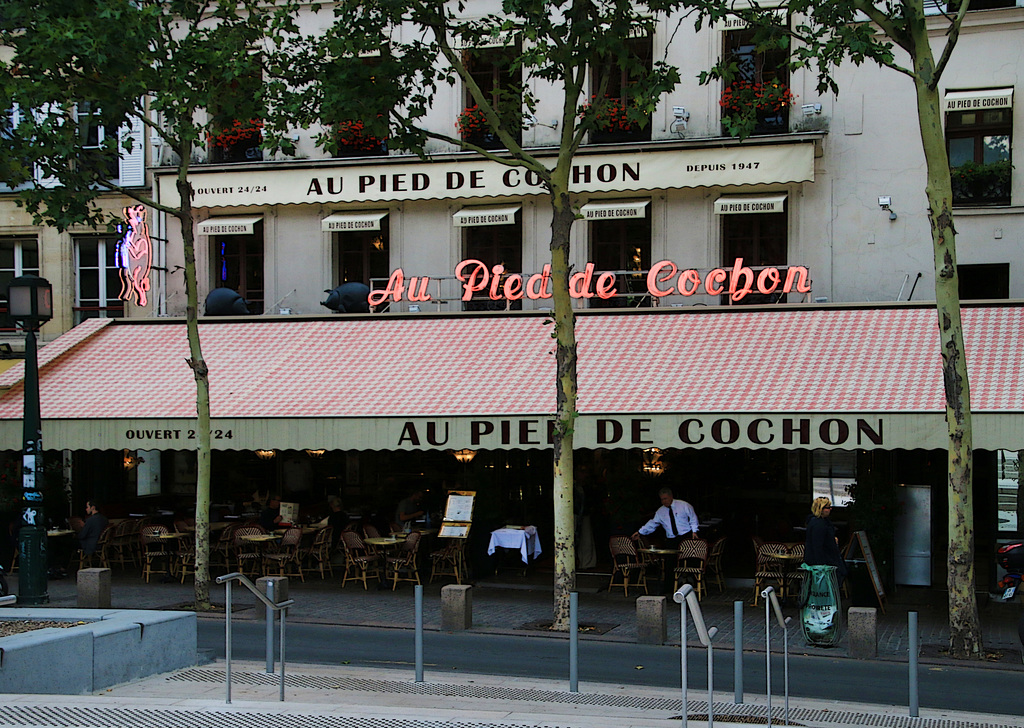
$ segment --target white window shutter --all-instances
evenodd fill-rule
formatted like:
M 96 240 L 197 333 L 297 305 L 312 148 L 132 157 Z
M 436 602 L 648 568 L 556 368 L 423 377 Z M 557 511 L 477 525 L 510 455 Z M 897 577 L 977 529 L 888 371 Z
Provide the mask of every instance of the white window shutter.
M 140 118 L 133 116 L 128 124 L 120 128 L 118 133 L 119 161 L 119 184 L 123 187 L 136 187 L 145 185 L 145 126 Z M 132 141 L 132 148 L 131 153 L 124 149 L 124 143 L 129 137 Z
M 51 188 L 59 186 L 59 181 L 57 178 L 45 175 L 44 171 L 37 165 L 34 166 L 34 179 L 39 186 Z M 56 105 L 46 104 L 39 109 L 32 112 L 36 118 L 37 122 L 42 122 L 49 116 L 53 114 L 60 114 L 60 109 Z

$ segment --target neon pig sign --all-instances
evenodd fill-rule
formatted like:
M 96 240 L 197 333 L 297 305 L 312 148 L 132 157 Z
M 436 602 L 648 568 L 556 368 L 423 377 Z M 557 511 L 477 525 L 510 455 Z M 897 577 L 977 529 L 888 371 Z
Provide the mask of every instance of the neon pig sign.
M 123 238 L 116 243 L 115 260 L 122 286 L 118 298 L 127 302 L 136 299 L 139 306 L 147 306 L 147 293 L 150 288 L 149 276 L 151 267 L 152 243 L 146 219 L 147 213 L 142 204 L 123 208 L 124 224 L 118 224 L 118 230 L 124 232 Z
M 754 291 L 766 295 L 774 293 L 810 293 L 809 270 L 803 266 L 790 266 L 782 270 L 777 267 L 763 267 L 756 273 L 738 257 L 731 268 L 713 268 L 703 275 L 696 269 L 680 269 L 672 261 L 664 260 L 654 264 L 647 274 L 647 288 L 650 295 L 659 298 L 674 294 L 685 296 L 704 294 L 716 296 L 727 294 L 732 302 L 738 302 Z M 526 276 L 516 273 L 506 273 L 503 265 L 488 266 L 477 259 L 466 259 L 457 265 L 453 273 L 463 286 L 462 301 L 470 301 L 476 296 L 486 295 L 492 300 L 548 299 L 552 297 L 550 265 L 545 265 L 541 272 Z M 368 299 L 369 304 L 375 306 L 390 301 L 427 302 L 433 300 L 427 289 L 431 279 L 426 276 L 411 276 L 407 283 L 403 269 L 397 268 L 391 275 L 385 288 L 372 291 Z M 594 263 L 587 263 L 584 270 L 572 274 L 568 282 L 571 297 L 608 299 L 617 295 L 616 274 L 608 272 L 596 273 Z

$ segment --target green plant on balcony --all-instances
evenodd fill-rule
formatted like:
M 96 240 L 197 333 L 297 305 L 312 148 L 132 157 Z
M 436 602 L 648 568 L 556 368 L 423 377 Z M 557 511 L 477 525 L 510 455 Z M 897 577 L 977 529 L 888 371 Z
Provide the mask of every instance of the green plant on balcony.
M 796 97 L 787 85 L 777 80 L 758 83 L 741 80 L 734 82 L 725 88 L 719 102 L 722 109 L 722 123 L 729 134 L 744 137 L 756 132 L 786 131 L 784 127 L 789 108 L 793 105 Z
M 1008 204 L 1010 200 L 1010 183 L 1013 166 L 1010 160 L 999 160 L 994 162 L 984 163 L 969 161 L 951 169 L 951 179 L 954 202 L 958 204 Z

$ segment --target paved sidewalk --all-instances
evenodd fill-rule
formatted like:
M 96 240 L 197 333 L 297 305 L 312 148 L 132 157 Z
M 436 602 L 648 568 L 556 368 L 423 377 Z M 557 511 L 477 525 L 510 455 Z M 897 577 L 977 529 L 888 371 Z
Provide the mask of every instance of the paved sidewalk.
M 290 588 L 295 604 L 289 611 L 289 621 L 368 626 L 414 627 L 414 589 L 406 584 L 395 590 L 364 590 L 357 583 L 341 588 L 339 576 L 327 580 L 291 581 Z M 551 574 L 536 570 L 528 578 L 515 574 L 478 582 L 473 591 L 473 631 L 525 634 L 529 624 L 550 621 L 552 612 Z M 922 662 L 941 661 L 949 637 L 945 607 L 890 601 L 884 615 L 878 614 L 878 658 L 906 661 L 908 648 L 907 611 L 918 611 Z M 607 577 L 583 574 L 579 579 L 580 623 L 598 627 L 583 639 L 636 642 L 635 595 L 623 596 L 621 588 L 606 592 Z M 720 627 L 716 645 L 730 650 L 734 643 L 734 601 L 743 601 L 743 649 L 763 651 L 765 619 L 763 601 L 757 608 L 750 606 L 751 588 L 734 587 L 720 593 L 713 587 L 701 603 L 707 625 Z M 161 609 L 181 607 L 194 599 L 192 584 L 145 582 L 133 571 L 113 571 L 112 607 Z M 1016 627 L 1020 606 L 991 602 L 980 607 L 985 646 L 991 665 L 1006 669 L 1024 670 Z M 794 617 L 790 627 L 790 648 L 803 653 L 841 657 L 847 654 L 846 639 L 833 649 L 805 646 L 795 606 L 784 606 L 785 615 Z M 51 607 L 76 607 L 76 585 L 73 577 L 48 582 Z M 424 623 L 427 630 L 440 628 L 440 583 L 424 586 Z M 258 619 L 256 599 L 236 586 L 234 599 L 239 619 Z M 669 599 L 668 642 L 679 644 L 680 609 Z M 211 585 L 212 600 L 223 605 L 226 587 Z M 16 593 L 16 575 L 12 577 L 12 592 Z M 691 627 L 689 642 L 696 641 Z
M 371 589 L 365 592 L 356 583 L 342 589 L 337 575 L 333 580 L 310 579 L 304 583 L 292 580 L 290 587 L 295 604 L 289 611 L 289 619 L 297 622 L 378 627 L 413 627 L 415 623 L 414 588 L 405 584 L 395 591 Z M 549 573 L 537 572 L 525 579 L 517 574 L 477 583 L 473 591 L 473 631 L 524 634 L 528 625 L 551 621 L 552 601 Z M 940 660 L 949 638 L 945 607 L 889 601 L 885 614 L 879 614 L 879 657 L 885 659 L 908 659 L 907 610 L 918 610 L 923 661 Z M 621 589 L 605 592 L 606 576 L 584 574 L 580 578 L 580 623 L 598 627 L 584 639 L 636 642 L 636 594 L 624 597 Z M 700 603 L 708 625 L 720 628 L 716 643 L 729 650 L 734 643 L 733 601 L 743 601 L 743 649 L 764 650 L 765 605 L 751 606 L 752 589 L 735 587 L 720 593 L 714 589 Z M 991 602 L 980 607 L 985 648 L 992 663 L 1000 668 L 1024 670 L 1017 627 L 1020 605 Z M 145 583 L 132 571 L 114 571 L 112 596 L 114 608 L 159 609 L 181 607 L 195 598 L 190 584 Z M 794 619 L 790 627 L 790 647 L 802 653 L 844 657 L 847 653 L 846 640 L 833 649 L 805 646 L 796 606 L 788 605 L 782 611 Z M 73 577 L 49 582 L 50 607 L 76 607 L 76 585 Z M 424 586 L 424 624 L 427 629 L 440 628 L 440 583 Z M 245 607 L 236 614 L 241 619 L 258 618 L 256 600 L 243 589 L 234 589 L 234 605 Z M 669 643 L 679 644 L 679 607 L 669 598 Z M 224 604 L 224 586 L 211 585 L 212 601 Z
M 183 670 L 112 688 L 93 696 L 8 695 L 0 709 L 0 726 L 103 726 L 107 728 L 181 728 L 185 726 L 221 726 L 233 728 L 510 728 L 517 726 L 580 728 L 651 728 L 681 724 L 681 690 L 581 682 L 578 693 L 565 692 L 565 682 L 480 675 L 426 674 L 422 684 L 388 669 L 289 665 L 284 702 L 279 701 L 279 676 L 265 674 L 262 664 L 233 662 L 232 702 L 227 705 L 223 661 L 204 667 Z M 972 714 L 922 709 L 918 718 L 910 718 L 906 708 L 866 705 L 819 700 L 790 699 L 790 724 L 819 728 L 878 725 L 894 728 L 1020 728 L 1024 723 L 1020 717 Z M 725 693 L 715 695 L 713 719 L 720 722 L 767 723 L 767 706 L 763 697 L 735 706 Z M 687 697 L 688 725 L 707 726 L 706 693 L 691 691 Z M 784 717 L 783 699 L 776 695 L 772 707 L 772 724 L 782 725 Z

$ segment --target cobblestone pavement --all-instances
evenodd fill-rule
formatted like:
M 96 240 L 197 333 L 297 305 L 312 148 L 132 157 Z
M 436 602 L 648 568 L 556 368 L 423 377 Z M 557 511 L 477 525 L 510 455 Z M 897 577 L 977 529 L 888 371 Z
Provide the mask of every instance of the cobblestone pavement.
M 414 623 L 414 589 L 406 584 L 396 590 L 362 589 L 357 583 L 341 588 L 338 575 L 331 579 L 311 578 L 304 583 L 293 579 L 289 585 L 295 604 L 289 611 L 290 621 L 369 626 L 413 627 Z M 476 583 L 473 594 L 473 630 L 482 632 L 526 633 L 527 625 L 552 619 L 551 573 L 538 570 L 524 578 L 521 574 L 503 575 Z M 878 652 L 880 659 L 907 659 L 908 641 L 907 611 L 918 611 L 922 659 L 940 659 L 948 638 L 948 628 L 943 593 L 938 591 L 904 593 L 886 603 L 886 614 L 878 614 Z M 606 591 L 607 576 L 582 574 L 579 579 L 579 622 L 598 627 L 584 638 L 629 642 L 636 641 L 635 594 L 625 597 L 620 589 Z M 756 608 L 751 605 L 752 588 L 736 586 L 720 593 L 713 587 L 701 603 L 706 625 L 720 628 L 716 644 L 727 650 L 734 645 L 734 601 L 743 601 L 743 649 L 763 650 L 765 646 L 765 616 L 763 600 Z M 190 603 L 195 595 L 190 584 L 143 582 L 135 571 L 113 571 L 112 607 L 168 609 Z M 979 606 L 988 661 L 1004 669 L 1024 669 L 1016 628 L 1020 607 L 992 601 Z M 784 615 L 794 617 L 789 626 L 789 648 L 796 653 L 846 656 L 846 639 L 833 649 L 806 646 L 801 633 L 796 606 L 784 605 Z M 424 586 L 424 625 L 429 629 L 440 628 L 440 582 Z M 50 607 L 76 607 L 74 578 L 49 581 Z M 238 613 L 238 619 L 256 619 L 255 598 L 236 587 L 234 604 L 253 606 Z M 669 599 L 668 641 L 679 644 L 680 609 Z M 211 598 L 216 603 L 223 603 L 225 586 L 211 585 Z M 782 637 L 772 621 L 773 649 L 778 649 Z M 17 593 L 15 574 L 12 579 L 12 593 Z M 696 641 L 691 629 L 690 642 Z

